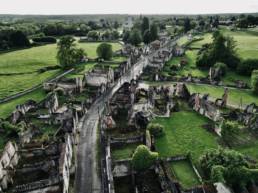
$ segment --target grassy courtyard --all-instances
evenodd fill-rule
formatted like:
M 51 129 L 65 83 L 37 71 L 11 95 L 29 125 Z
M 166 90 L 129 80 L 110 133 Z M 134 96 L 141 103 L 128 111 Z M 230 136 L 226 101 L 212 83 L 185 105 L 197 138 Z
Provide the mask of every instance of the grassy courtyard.
M 197 185 L 200 185 L 200 182 L 197 175 L 195 173 L 189 162 L 190 161 L 184 160 L 180 161 L 174 161 L 170 163 L 170 167 L 171 171 L 175 176 L 175 177 L 180 183 L 183 187 L 185 189 L 187 189 L 193 187 Z
M 218 146 L 217 142 L 216 137 L 213 133 L 211 133 L 206 130 L 202 126 L 209 123 L 209 120 L 202 116 L 192 111 L 181 110 L 183 111 L 172 113 L 171 118 L 157 118 L 152 122 L 158 123 L 164 126 L 165 130 L 165 135 L 155 140 L 155 144 L 158 151 L 161 157 L 165 157 L 186 154 L 191 151 L 193 160 L 197 165 L 199 156 L 207 149 L 217 148 Z
M 124 145 L 120 147 L 112 148 L 111 153 L 111 155 L 114 160 L 118 160 L 131 158 L 135 150 L 139 144 L 127 144 L 125 145 Z

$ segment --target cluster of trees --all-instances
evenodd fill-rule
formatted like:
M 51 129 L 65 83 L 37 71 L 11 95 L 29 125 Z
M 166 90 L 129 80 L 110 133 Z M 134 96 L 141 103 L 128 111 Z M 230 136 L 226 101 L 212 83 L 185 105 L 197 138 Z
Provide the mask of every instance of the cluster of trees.
M 203 169 L 210 178 L 211 181 L 216 182 L 220 182 L 225 183 L 233 187 L 242 188 L 244 188 L 249 181 L 253 180 L 257 180 L 258 178 L 258 169 L 252 169 L 245 157 L 245 156 L 238 152 L 233 150 L 223 149 L 219 148 L 221 149 L 213 150 L 209 150 L 201 156 L 200 160 L 200 164 Z
M 76 64 L 80 63 L 86 55 L 86 54 L 83 49 L 79 48 L 77 48 L 75 42 L 76 40 L 71 36 L 65 36 L 61 38 L 57 45 L 58 45 L 57 50 L 58 48 L 57 54 L 57 58 L 59 63 L 64 69 L 71 68 Z
M 240 14 L 240 16 L 236 24 L 237 24 L 237 27 L 241 28 L 245 28 L 252 27 L 258 25 L 258 16 L 248 15 L 247 16 L 242 14 L 241 16 Z
M 213 35 L 213 42 L 210 44 L 205 44 L 201 49 L 198 54 L 196 65 L 201 68 L 207 68 L 211 67 L 217 62 L 221 62 L 226 64 L 228 68 L 236 69 L 240 61 L 236 53 L 236 44 L 232 37 L 224 37 L 219 31 L 215 31 Z
M 142 41 L 146 44 L 148 44 L 158 38 L 158 25 L 154 23 L 150 24 L 150 22 L 148 18 L 144 16 L 140 24 L 138 23 L 136 23 L 131 31 L 124 31 L 123 36 L 123 40 L 125 43 L 129 43 L 133 45 L 138 46 Z
M 237 70 L 239 74 L 247 76 L 251 76 L 253 70 L 254 70 L 258 69 L 258 59 L 248 59 L 241 61 L 238 65 Z
M 0 34 L 0 50 L 6 50 L 14 48 L 21 48 L 28 47 L 30 46 L 30 42 L 27 36 L 21 31 L 12 30 L 8 30 L 6 31 L 1 31 Z
M 107 30 L 103 33 L 102 34 L 99 32 L 95 30 L 91 30 L 93 31 L 89 31 L 87 34 L 88 39 L 95 40 L 93 41 L 104 40 L 118 40 L 120 36 L 119 32 L 116 30 Z

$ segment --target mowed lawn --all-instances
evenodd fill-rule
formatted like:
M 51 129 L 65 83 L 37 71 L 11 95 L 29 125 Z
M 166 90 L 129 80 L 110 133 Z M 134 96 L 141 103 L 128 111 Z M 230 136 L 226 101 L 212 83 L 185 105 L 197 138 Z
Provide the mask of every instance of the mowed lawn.
M 232 89 L 229 89 L 229 96 L 228 100 L 229 104 L 236 105 L 237 107 L 240 103 L 241 98 L 242 99 L 242 103 L 243 105 L 247 105 L 253 103 L 254 103 L 258 104 L 258 96 L 254 95 L 251 90 Z M 218 87 L 210 85 L 201 85 L 187 84 L 187 86 L 190 91 L 190 93 L 211 94 L 209 95 L 213 98 L 221 98 L 224 92 L 224 88 L 222 87 Z
M 197 175 L 195 173 L 189 162 L 190 161 L 184 160 L 180 161 L 174 161 L 170 163 L 170 167 L 177 180 L 178 180 L 183 187 L 184 189 L 188 189 L 194 187 L 201 184 L 200 183 L 200 182 Z
M 56 56 L 57 52 L 57 48 L 56 44 L 47 45 L 14 51 L 0 54 L 0 73 L 3 74 L 10 73 L 8 74 L 19 73 L 25 73 L 27 74 L 15 75 L 0 75 L 0 98 L 2 98 L 30 88 L 41 83 L 45 80 L 52 77 L 61 72 L 61 70 L 53 70 L 46 72 L 42 73 L 38 73 L 37 70 L 47 66 L 53 66 L 57 65 L 57 61 Z M 89 57 L 93 58 L 97 57 L 96 50 L 100 42 L 94 43 L 78 43 L 78 47 L 83 48 L 87 53 Z M 112 46 L 114 51 L 120 49 L 121 45 L 118 43 L 110 43 Z M 122 60 L 119 57 L 118 60 Z
M 157 118 L 152 122 L 158 123 L 164 126 L 165 131 L 165 135 L 161 137 L 155 139 L 155 145 L 161 157 L 165 157 L 186 154 L 191 151 L 192 157 L 195 164 L 198 164 L 199 157 L 203 154 L 205 150 L 219 147 L 218 146 L 217 141 L 217 137 L 213 133 L 209 132 L 204 128 L 202 126 L 210 122 L 208 119 L 192 111 L 182 111 L 173 113 L 170 118 Z

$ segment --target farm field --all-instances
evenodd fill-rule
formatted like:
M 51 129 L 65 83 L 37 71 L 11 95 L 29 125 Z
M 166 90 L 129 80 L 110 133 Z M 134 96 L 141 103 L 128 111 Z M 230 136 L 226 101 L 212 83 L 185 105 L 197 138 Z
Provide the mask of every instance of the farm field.
M 257 55 L 258 49 L 258 31 L 254 29 L 241 30 L 237 31 L 232 31 L 228 29 L 225 27 L 221 27 L 220 30 L 224 35 L 233 37 L 236 42 L 237 48 L 237 52 L 241 58 L 245 59 L 250 58 L 258 58 L 258 53 Z M 208 43 L 212 42 L 212 35 L 211 33 L 207 33 L 202 36 L 203 38 L 203 40 L 197 41 L 192 43 L 191 46 L 192 47 L 197 48 L 201 48 L 202 45 Z
M 194 163 L 197 164 L 199 156 L 207 149 L 217 148 L 218 145 L 215 134 L 211 133 L 206 130 L 202 126 L 209 123 L 208 119 L 190 110 L 183 110 L 179 112 L 172 113 L 171 117 L 167 118 L 157 118 L 153 120 L 154 123 L 158 123 L 164 126 L 165 135 L 156 139 L 155 140 L 155 145 L 161 157 L 166 157 L 180 155 L 185 155 L 189 152 L 191 152 Z
M 38 102 L 45 98 L 46 94 L 42 89 L 38 89 L 26 95 L 22 96 L 18 98 L 5 103 L 0 104 L 0 118 L 4 118 L 8 117 L 15 108 L 17 104 L 22 104 L 31 99 L 32 100 L 34 100 Z
M 209 73 L 208 70 L 202 70 L 197 68 L 196 64 L 197 52 L 199 51 L 195 50 L 187 50 L 184 57 L 175 57 L 170 60 L 164 67 L 162 74 L 168 77 L 171 72 L 175 72 L 177 76 L 187 76 L 190 74 L 195 77 L 207 77 Z M 235 72 L 228 70 L 226 74 L 222 79 L 223 83 L 226 84 L 230 85 L 234 84 L 236 80 L 241 80 L 245 82 L 250 86 L 250 77 L 240 75 Z M 170 70 L 171 66 L 179 64 L 181 60 L 183 58 L 187 60 L 187 64 L 177 71 Z
M 179 161 L 174 161 L 170 163 L 170 167 L 172 171 L 172 172 L 180 183 L 185 189 L 193 187 L 197 185 L 200 185 L 200 183 L 197 176 L 194 171 L 189 162 L 190 161 L 185 160 L 181 160 Z
M 257 31 L 246 29 L 248 30 L 230 31 L 229 29 L 225 28 L 221 28 L 221 32 L 222 31 L 224 35 L 232 36 L 237 43 L 237 51 L 241 58 L 247 59 L 248 58 L 258 58 L 258 33 Z
M 46 80 L 56 75 L 61 70 L 53 70 L 42 73 L 38 73 L 37 71 L 42 68 L 48 66 L 53 66 L 57 65 L 56 54 L 56 44 L 47 45 L 20 50 L 0 54 L 0 73 L 1 71 L 0 80 L 0 98 L 2 98 L 30 88 L 41 83 Z M 97 46 L 101 43 L 78 43 L 78 47 L 81 47 L 87 51 L 89 57 L 95 58 L 97 56 L 96 51 Z M 121 48 L 121 45 L 118 43 L 111 43 L 113 47 L 113 51 Z M 121 57 L 118 57 L 113 59 L 116 61 L 122 61 L 125 59 Z M 24 74 L 13 74 L 14 73 L 26 73 Z M 10 74 L 12 75 L 5 75 L 3 74 Z
M 258 99 L 257 96 L 253 95 L 251 90 L 245 90 L 233 89 L 229 89 L 229 100 L 228 98 L 229 103 L 237 106 L 239 105 L 241 98 L 242 100 L 243 105 L 247 105 L 253 103 L 258 103 Z M 209 93 L 212 98 L 221 98 L 224 92 L 224 88 L 223 87 L 219 87 L 208 85 L 201 85 L 187 84 L 187 86 L 188 88 L 191 93 L 196 93 L 205 94 Z

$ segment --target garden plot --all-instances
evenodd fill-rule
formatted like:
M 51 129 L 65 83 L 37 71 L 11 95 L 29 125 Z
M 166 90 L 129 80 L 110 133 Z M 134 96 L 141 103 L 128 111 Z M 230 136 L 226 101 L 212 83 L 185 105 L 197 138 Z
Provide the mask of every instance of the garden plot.
M 111 154 L 112 160 L 116 160 L 129 159 L 131 158 L 135 150 L 139 144 L 140 143 L 134 143 L 132 144 L 124 144 L 119 146 L 113 147 L 111 149 Z
M 173 161 L 168 164 L 170 170 L 174 178 L 178 180 L 183 189 L 187 189 L 192 188 L 198 185 L 201 185 L 201 182 L 200 182 L 198 177 L 188 160 L 180 160 L 178 161 Z

